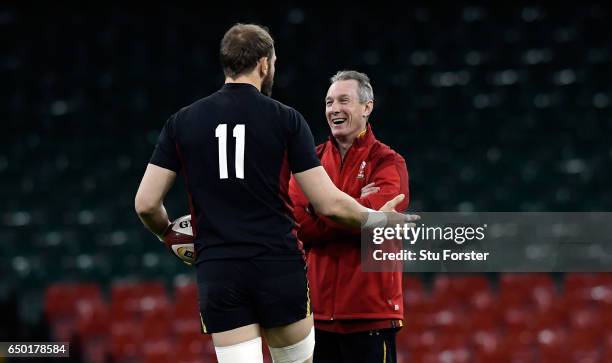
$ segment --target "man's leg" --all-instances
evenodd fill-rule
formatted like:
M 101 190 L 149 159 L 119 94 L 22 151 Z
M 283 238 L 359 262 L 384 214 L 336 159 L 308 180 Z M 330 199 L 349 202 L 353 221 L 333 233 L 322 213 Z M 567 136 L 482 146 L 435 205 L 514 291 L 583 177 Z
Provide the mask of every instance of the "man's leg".
M 263 363 L 262 345 L 260 333 L 260 329 L 258 323 L 249 325 L 226 331 L 212 334 L 212 337 L 217 357 L 219 363 Z
M 271 355 L 274 363 L 311 363 L 315 344 L 313 321 L 312 314 L 304 319 L 288 325 L 274 328 L 262 329 L 262 332 L 269 346 Z
M 225 260 L 227 261 L 209 261 L 202 263 L 198 266 L 198 281 L 201 327 L 203 333 L 211 333 L 217 357 L 218 363 L 262 363 L 263 359 L 261 338 L 256 313 L 253 309 L 249 291 L 251 281 L 243 278 L 250 275 L 249 264 L 243 261 Z
M 341 348 L 343 360 L 338 362 L 365 363 L 375 362 L 390 363 L 397 363 L 396 344 L 396 331 L 393 329 L 383 329 L 367 332 L 347 334 L 343 334 L 341 339 Z
M 315 329 L 315 333 L 316 343 L 314 353 L 314 362 L 319 363 L 337 363 L 342 362 L 342 356 L 340 348 L 339 337 L 341 334 L 323 331 L 324 330 Z

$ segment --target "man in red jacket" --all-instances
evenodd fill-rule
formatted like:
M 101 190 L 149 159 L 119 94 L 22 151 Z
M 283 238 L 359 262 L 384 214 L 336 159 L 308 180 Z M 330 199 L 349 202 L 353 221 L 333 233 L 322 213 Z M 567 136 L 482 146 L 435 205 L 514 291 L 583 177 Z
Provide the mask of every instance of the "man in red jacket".
M 300 189 L 298 184 L 292 179 L 290 185 L 290 195 L 294 205 L 294 215 L 299 224 L 298 237 L 303 243 L 307 254 L 308 274 L 316 330 L 315 363 L 335 362 L 396 362 L 395 333 L 403 325 L 402 272 L 365 273 L 361 271 L 360 234 L 349 231 L 317 214 Z M 368 121 L 374 105 L 373 90 L 367 75 L 354 71 L 341 71 L 331 78 L 331 83 L 325 99 L 327 121 L 331 130 L 330 139 L 317 147 L 317 153 L 323 166 L 337 187 L 368 208 L 378 209 L 390 198 L 400 193 L 407 196 L 396 208 L 400 212 L 408 207 L 408 175 L 404 158 L 376 139 Z

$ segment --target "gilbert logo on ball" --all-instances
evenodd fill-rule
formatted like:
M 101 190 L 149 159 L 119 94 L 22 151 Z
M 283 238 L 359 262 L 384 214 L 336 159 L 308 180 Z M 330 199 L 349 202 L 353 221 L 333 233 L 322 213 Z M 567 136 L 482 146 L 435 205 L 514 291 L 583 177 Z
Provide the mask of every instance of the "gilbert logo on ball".
M 186 215 L 177 219 L 171 223 L 170 227 L 164 236 L 164 242 L 170 251 L 183 262 L 189 265 L 193 264 L 195 255 L 193 241 L 194 239 L 191 222 L 191 215 Z

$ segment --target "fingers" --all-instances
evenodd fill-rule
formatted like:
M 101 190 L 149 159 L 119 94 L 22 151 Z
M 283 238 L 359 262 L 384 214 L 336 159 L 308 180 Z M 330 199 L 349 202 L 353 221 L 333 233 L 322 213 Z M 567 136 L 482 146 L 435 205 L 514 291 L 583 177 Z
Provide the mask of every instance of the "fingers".
M 398 226 L 396 225 L 405 226 L 408 228 L 412 228 L 416 227 L 416 221 L 420 220 L 420 216 L 413 214 L 406 214 L 395 212 L 385 214 L 388 216 L 388 221 L 387 226 Z
M 422 218 L 418 215 L 410 214 L 405 214 L 405 220 L 408 222 L 412 222 L 420 220 Z
M 361 189 L 361 193 L 360 197 L 362 198 L 372 194 L 380 191 L 380 187 L 373 186 L 376 184 L 374 183 L 373 182 L 366 185 Z
M 362 198 L 372 194 L 376 193 L 380 191 L 380 188 L 376 187 L 374 188 L 362 189 L 360 198 L 361 197 Z
M 396 206 L 405 198 L 404 194 L 400 194 L 398 195 L 386 203 L 381 210 L 386 211 L 395 211 L 395 206 Z

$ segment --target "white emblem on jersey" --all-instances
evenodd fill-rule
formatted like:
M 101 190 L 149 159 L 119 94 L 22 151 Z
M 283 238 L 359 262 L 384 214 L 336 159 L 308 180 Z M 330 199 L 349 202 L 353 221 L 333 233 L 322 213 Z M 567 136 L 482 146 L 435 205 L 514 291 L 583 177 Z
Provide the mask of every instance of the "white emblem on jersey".
M 366 163 L 365 161 L 361 161 L 363 162 L 361 163 L 357 177 L 357 179 L 363 179 L 365 176 L 365 171 Z

